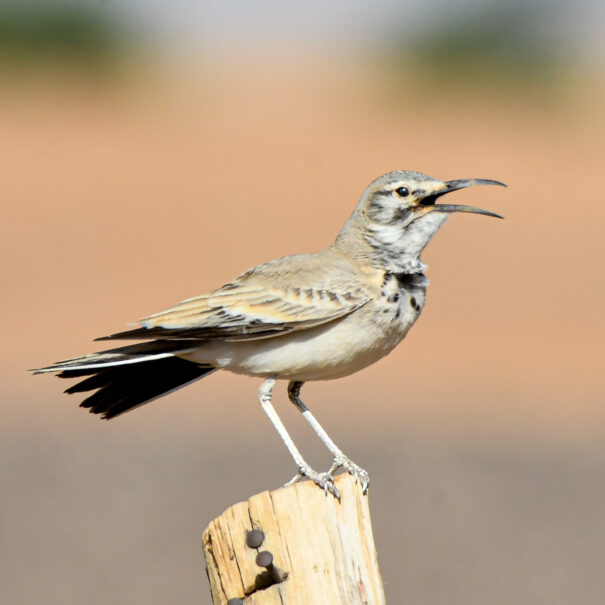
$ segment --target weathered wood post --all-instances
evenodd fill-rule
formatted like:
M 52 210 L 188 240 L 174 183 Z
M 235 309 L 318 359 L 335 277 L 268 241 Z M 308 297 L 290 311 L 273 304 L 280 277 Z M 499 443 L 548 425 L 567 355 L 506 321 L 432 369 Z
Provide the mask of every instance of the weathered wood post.
M 341 494 L 341 503 L 307 480 L 275 491 L 261 493 L 231 507 L 210 523 L 203 535 L 203 546 L 214 605 L 312 605 L 382 605 L 385 601 L 373 538 L 367 497 L 351 476 L 344 474 L 335 479 Z

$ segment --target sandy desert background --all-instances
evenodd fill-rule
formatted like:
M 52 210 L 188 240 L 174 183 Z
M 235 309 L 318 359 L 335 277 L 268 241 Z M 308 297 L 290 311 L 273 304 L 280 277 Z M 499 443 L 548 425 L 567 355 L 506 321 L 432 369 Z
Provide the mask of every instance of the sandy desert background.
M 54 61 L 23 64 L 0 52 L 7 68 L 0 79 L 0 251 L 2 332 L 0 455 L 0 601 L 13 604 L 210 603 L 199 540 L 207 523 L 233 503 L 286 482 L 295 471 L 286 451 L 256 402 L 257 380 L 220 373 L 107 424 L 77 408 L 78 400 L 61 394 L 65 381 L 27 375 L 24 370 L 95 349 L 91 339 L 121 329 L 130 321 L 222 284 L 249 267 L 277 256 L 320 249 L 333 239 L 370 180 L 391 169 L 415 169 L 443 179 L 478 177 L 503 180 L 509 189 L 477 188 L 455 194 L 451 201 L 481 206 L 505 214 L 505 222 L 466 214 L 452 217 L 423 254 L 431 282 L 426 309 L 405 342 L 385 360 L 347 379 L 306 385 L 304 399 L 341 447 L 371 473 L 370 498 L 377 546 L 388 602 L 418 604 L 598 604 L 605 593 L 605 375 L 603 159 L 605 83 L 600 63 L 578 63 L 541 88 L 534 78 L 495 82 L 438 75 L 420 82 L 413 67 L 401 68 L 357 47 L 325 47 L 310 38 L 304 45 L 205 50 L 174 55 L 139 51 L 114 73 Z M 305 455 L 317 466 L 329 466 L 330 458 L 286 398 L 284 384 L 275 403 Z

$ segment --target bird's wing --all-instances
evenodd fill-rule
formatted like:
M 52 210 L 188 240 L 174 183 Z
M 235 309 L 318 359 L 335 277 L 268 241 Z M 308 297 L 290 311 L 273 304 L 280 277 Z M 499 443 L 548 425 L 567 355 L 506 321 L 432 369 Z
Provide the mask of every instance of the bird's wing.
M 158 338 L 181 339 L 211 339 L 246 340 L 272 337 L 298 330 L 311 328 L 348 315 L 368 302 L 369 297 L 363 290 L 352 288 L 344 283 L 324 287 L 318 286 L 290 286 L 280 288 L 257 281 L 239 278 L 215 291 L 198 297 L 186 300 L 167 310 L 142 319 L 139 323 L 141 327 L 106 337 L 99 340 L 119 338 L 134 339 Z

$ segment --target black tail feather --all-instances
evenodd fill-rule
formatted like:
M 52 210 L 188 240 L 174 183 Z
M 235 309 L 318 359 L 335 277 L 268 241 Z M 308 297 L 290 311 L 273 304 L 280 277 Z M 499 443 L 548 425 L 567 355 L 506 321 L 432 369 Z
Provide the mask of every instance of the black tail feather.
M 59 376 L 63 378 L 89 376 L 83 380 L 64 391 L 69 394 L 96 390 L 96 392 L 84 400 L 80 405 L 95 414 L 102 414 L 103 418 L 110 419 L 179 388 L 212 372 L 215 368 L 207 366 L 202 366 L 178 357 L 166 357 L 139 362 L 95 369 L 63 371 Z

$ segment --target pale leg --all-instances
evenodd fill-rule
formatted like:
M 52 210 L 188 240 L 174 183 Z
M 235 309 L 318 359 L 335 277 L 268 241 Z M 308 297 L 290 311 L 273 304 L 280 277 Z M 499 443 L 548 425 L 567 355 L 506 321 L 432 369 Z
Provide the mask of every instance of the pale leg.
M 369 474 L 346 456 L 336 445 L 300 398 L 300 392 L 303 382 L 291 381 L 288 386 L 288 395 L 291 401 L 301 412 L 303 416 L 311 426 L 322 441 L 333 455 L 334 459 L 331 469 L 327 472 L 331 475 L 340 468 L 343 468 L 357 480 L 359 479 L 364 493 L 366 492 L 369 484 Z
M 272 390 L 276 381 L 275 377 L 271 377 L 264 380 L 259 389 L 259 398 L 262 408 L 269 418 L 290 453 L 296 464 L 298 469 L 298 474 L 290 481 L 285 485 L 290 485 L 299 479 L 305 477 L 311 480 L 324 490 L 326 494 L 330 491 L 336 498 L 340 500 L 340 495 L 339 491 L 334 484 L 331 472 L 325 473 L 319 473 L 314 470 L 306 463 L 287 431 L 271 402 L 272 396 Z

